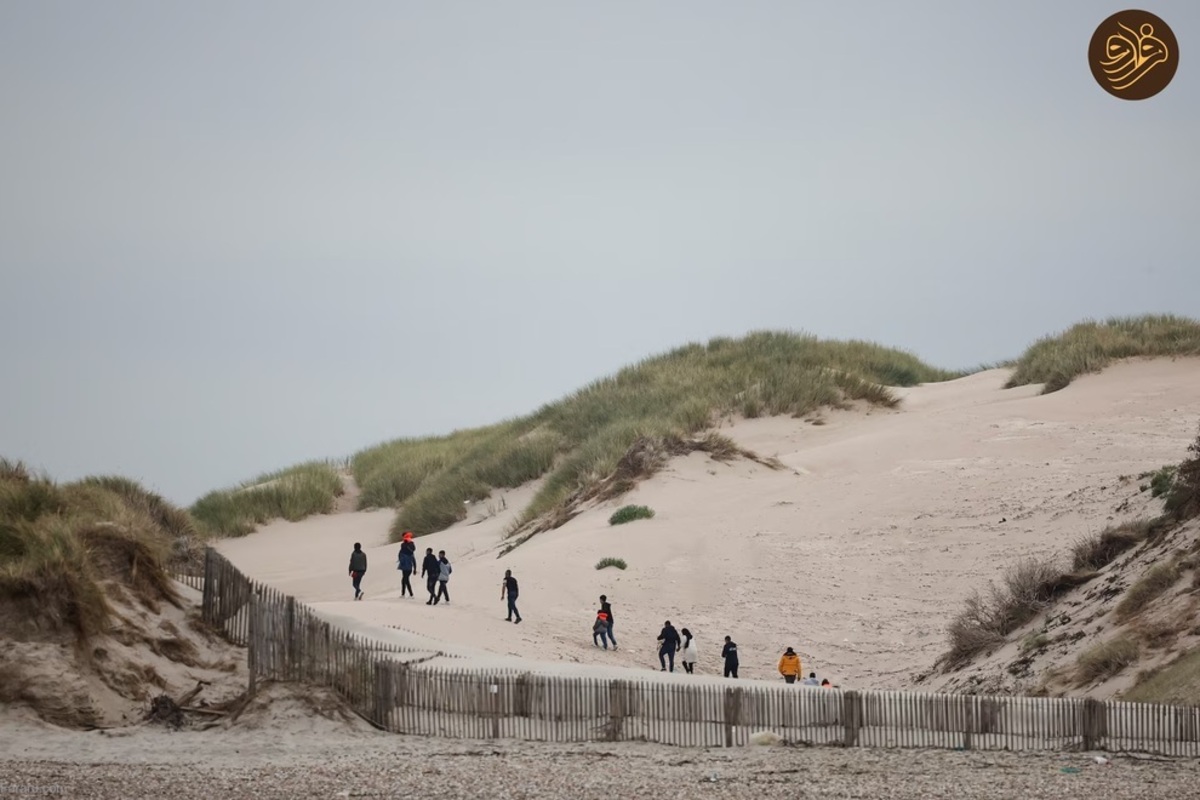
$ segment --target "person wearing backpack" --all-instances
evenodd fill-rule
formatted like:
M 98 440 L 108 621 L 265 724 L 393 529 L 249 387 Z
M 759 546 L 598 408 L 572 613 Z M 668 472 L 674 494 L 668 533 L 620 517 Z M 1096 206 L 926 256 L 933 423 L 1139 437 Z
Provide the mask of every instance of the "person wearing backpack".
M 415 547 L 411 532 L 406 532 L 400 548 L 398 563 L 398 568 L 402 573 L 402 579 L 401 596 L 414 596 L 410 580 L 411 574 L 416 570 Z
M 448 591 L 448 583 L 452 571 L 452 567 L 443 550 L 439 552 L 438 560 L 439 564 L 439 570 L 437 579 L 438 587 L 433 603 L 435 606 L 439 601 L 443 596 L 448 605 L 450 598 Z
M 360 584 L 363 577 L 367 569 L 367 555 L 361 548 L 361 543 L 354 543 L 353 550 L 350 558 L 349 567 L 349 574 L 352 579 L 352 583 L 355 593 L 354 600 L 360 600 L 363 595 Z
M 438 587 L 438 580 L 441 570 L 441 566 L 437 556 L 433 555 L 433 550 L 430 546 L 427 550 L 422 563 L 421 575 L 426 578 L 429 599 L 426 605 L 431 605 L 435 603 Z

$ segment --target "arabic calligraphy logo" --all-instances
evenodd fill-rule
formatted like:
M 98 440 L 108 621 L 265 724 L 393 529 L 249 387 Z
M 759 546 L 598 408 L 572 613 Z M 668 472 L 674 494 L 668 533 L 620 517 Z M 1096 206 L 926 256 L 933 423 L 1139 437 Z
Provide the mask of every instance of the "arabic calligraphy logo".
M 1141 10 L 1127 10 L 1110 16 L 1095 30 L 1089 48 L 1089 61 L 1093 75 L 1102 88 L 1114 96 L 1132 100 L 1146 99 L 1159 93 L 1173 79 L 1178 63 L 1178 45 L 1172 30 L 1157 16 Z

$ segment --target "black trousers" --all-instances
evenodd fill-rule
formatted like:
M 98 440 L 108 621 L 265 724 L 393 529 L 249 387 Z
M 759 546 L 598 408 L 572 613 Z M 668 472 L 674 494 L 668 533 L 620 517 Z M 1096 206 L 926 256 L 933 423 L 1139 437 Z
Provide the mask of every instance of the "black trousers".
M 724 677 L 738 678 L 738 661 L 732 661 L 726 660 L 724 667 Z
M 427 578 L 427 590 L 429 594 L 429 602 L 431 603 L 436 600 L 438 582 L 437 577 L 432 575 Z
M 435 605 L 442 597 L 448 602 L 451 600 L 448 592 L 448 582 L 444 581 L 437 581 L 438 586 L 434 601 Z
M 411 570 L 402 570 L 402 597 L 406 594 L 413 597 L 413 592 L 410 580 Z
M 791 684 L 795 683 L 796 679 L 796 675 L 785 675 L 784 678 L 786 683 Z

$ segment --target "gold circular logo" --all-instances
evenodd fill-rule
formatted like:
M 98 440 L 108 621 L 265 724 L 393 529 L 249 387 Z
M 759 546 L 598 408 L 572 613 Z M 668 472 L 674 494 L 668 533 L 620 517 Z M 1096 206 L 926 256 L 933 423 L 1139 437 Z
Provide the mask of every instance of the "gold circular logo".
M 1088 51 L 1088 60 L 1094 78 L 1105 91 L 1118 98 L 1129 100 L 1143 100 L 1158 94 L 1171 82 L 1178 66 L 1179 48 L 1174 33 L 1165 22 L 1155 15 L 1145 11 L 1132 9 L 1113 14 L 1101 23 L 1092 36 Z

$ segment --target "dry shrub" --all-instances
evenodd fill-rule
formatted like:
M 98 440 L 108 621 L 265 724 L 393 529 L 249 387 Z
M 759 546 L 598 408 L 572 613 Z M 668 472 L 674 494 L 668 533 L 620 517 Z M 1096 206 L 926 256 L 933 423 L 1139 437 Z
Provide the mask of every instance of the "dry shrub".
M 938 665 L 947 670 L 958 668 L 980 653 L 1002 644 L 1008 635 L 1030 621 L 1063 593 L 1095 577 L 1095 573 L 1063 573 L 1052 563 L 1025 558 L 1008 569 L 1000 586 L 991 583 L 986 593 L 975 591 L 965 600 L 965 607 L 951 622 L 948 628 L 949 650 L 938 659 Z
M 998 615 L 997 590 L 993 589 L 992 597 L 987 597 L 977 591 L 966 599 L 964 608 L 949 624 L 948 635 L 951 645 L 950 651 L 942 657 L 942 662 L 950 669 L 965 663 L 977 654 L 1002 644 L 1004 640 L 1004 634 L 1000 632 L 1003 626 Z
M 1100 680 L 1104 680 L 1114 676 L 1126 667 L 1136 662 L 1140 653 L 1139 645 L 1132 637 L 1123 636 L 1095 646 L 1081 654 L 1077 660 L 1076 678 L 1079 685 L 1085 685 Z
M 1141 611 L 1151 602 L 1172 587 L 1180 576 L 1179 567 L 1174 562 L 1158 563 L 1144 573 L 1140 579 L 1128 589 L 1124 597 L 1115 610 L 1117 621 L 1126 621 Z
M 1080 540 L 1072 548 L 1073 566 L 1074 570 L 1097 570 L 1107 565 L 1120 555 L 1146 539 L 1150 533 L 1153 525 L 1152 520 L 1138 520 L 1108 527 L 1099 533 Z

